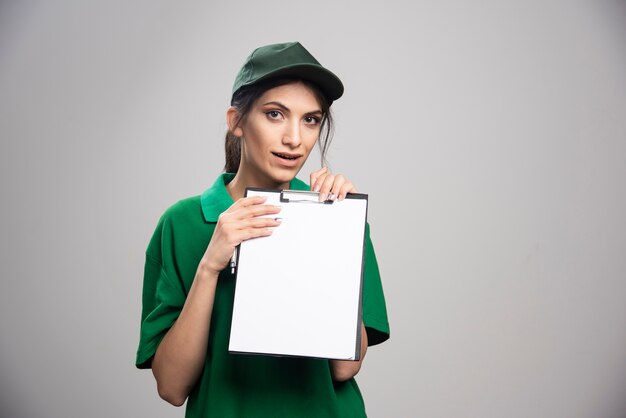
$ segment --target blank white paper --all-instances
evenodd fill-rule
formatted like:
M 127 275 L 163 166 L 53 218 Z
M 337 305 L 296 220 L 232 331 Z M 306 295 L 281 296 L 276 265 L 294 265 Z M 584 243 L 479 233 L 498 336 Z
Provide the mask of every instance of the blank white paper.
M 359 349 L 357 345 L 360 328 L 360 297 L 362 277 L 367 198 L 348 199 L 330 204 L 292 202 L 286 203 L 280 202 L 281 191 L 249 191 L 247 196 L 262 195 L 267 197 L 267 204 L 279 205 L 283 209 L 277 216 L 283 219 L 271 236 L 245 241 L 240 246 L 229 350 L 234 352 L 313 357 L 335 359 L 354 360 Z

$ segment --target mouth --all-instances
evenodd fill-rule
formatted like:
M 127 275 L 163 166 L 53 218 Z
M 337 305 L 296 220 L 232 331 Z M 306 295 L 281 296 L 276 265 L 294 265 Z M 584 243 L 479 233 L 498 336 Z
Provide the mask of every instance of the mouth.
M 280 153 L 276 152 L 272 152 L 272 154 L 279 158 L 284 159 L 282 160 L 292 161 L 296 160 L 302 156 L 300 154 Z

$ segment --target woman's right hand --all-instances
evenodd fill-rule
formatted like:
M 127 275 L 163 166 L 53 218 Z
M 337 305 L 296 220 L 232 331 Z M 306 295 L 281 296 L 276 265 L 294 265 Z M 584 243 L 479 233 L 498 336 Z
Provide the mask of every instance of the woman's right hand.
M 227 267 L 237 245 L 246 240 L 259 237 L 268 236 L 272 234 L 271 228 L 279 226 L 280 222 L 274 217 L 262 217 L 266 215 L 278 214 L 282 208 L 272 205 L 264 205 L 266 198 L 261 195 L 239 199 L 224 212 L 220 215 L 211 240 L 200 263 L 200 267 L 217 276 L 223 269 Z

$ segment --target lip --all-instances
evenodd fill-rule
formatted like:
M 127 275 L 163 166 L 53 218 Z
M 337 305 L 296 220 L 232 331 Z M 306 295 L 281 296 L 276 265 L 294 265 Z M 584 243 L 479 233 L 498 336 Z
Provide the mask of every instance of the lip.
M 298 165 L 299 161 L 303 154 L 292 153 L 286 152 L 275 152 L 271 151 L 272 155 L 273 155 L 275 160 L 281 165 L 287 167 L 293 167 Z M 283 158 L 282 156 L 286 157 L 288 158 Z

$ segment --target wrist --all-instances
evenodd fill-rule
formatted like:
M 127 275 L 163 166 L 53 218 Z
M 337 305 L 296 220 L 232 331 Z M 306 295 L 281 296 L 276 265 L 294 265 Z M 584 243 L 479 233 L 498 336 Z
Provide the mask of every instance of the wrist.
M 219 274 L 221 270 L 212 265 L 212 263 L 204 258 L 202 258 L 198 266 L 196 273 L 196 278 L 205 281 L 217 281 Z

